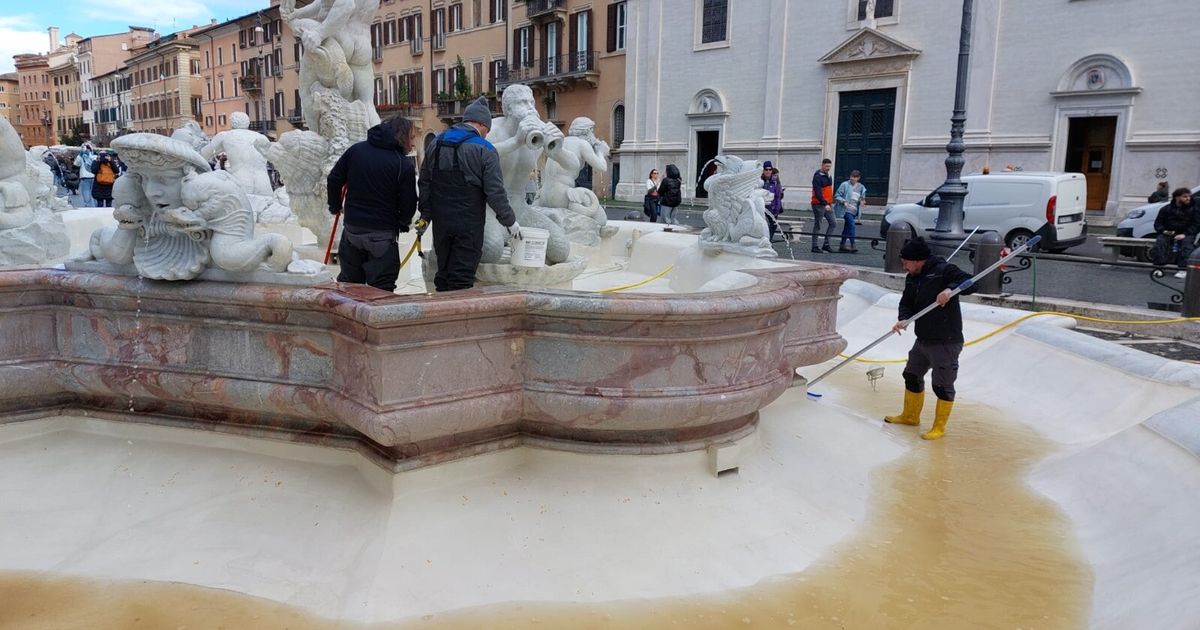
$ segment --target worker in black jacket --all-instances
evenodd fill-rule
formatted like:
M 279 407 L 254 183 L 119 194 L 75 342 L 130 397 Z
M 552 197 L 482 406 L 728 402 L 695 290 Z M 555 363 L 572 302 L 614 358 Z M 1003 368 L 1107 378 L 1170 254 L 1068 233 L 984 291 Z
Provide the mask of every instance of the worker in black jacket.
M 417 208 L 416 168 L 408 154 L 412 149 L 415 133 L 413 123 L 404 116 L 396 116 L 370 128 L 366 141 L 358 142 L 345 151 L 328 175 L 328 207 L 331 214 L 343 214 L 343 230 L 338 249 L 340 272 L 337 280 L 341 282 L 365 284 L 390 292 L 395 290 L 400 265 L 397 239 L 400 232 L 407 232 Z
M 961 312 L 958 296 L 951 297 L 951 292 L 971 276 L 941 257 L 932 256 L 929 246 L 921 239 L 905 244 L 901 252 L 901 260 L 907 275 L 898 311 L 899 320 L 892 328 L 899 335 L 906 327 L 906 320 L 934 302 L 941 305 L 915 322 L 916 338 L 903 372 L 906 387 L 903 410 L 899 415 L 884 417 L 887 423 L 918 426 L 924 401 L 924 376 L 932 368 L 932 382 L 937 401 L 934 426 L 921 437 L 931 440 L 942 438 L 951 412 L 955 395 L 954 385 L 958 370 L 958 359 L 964 344 Z M 976 287 L 972 286 L 961 292 L 967 294 L 974 292 Z

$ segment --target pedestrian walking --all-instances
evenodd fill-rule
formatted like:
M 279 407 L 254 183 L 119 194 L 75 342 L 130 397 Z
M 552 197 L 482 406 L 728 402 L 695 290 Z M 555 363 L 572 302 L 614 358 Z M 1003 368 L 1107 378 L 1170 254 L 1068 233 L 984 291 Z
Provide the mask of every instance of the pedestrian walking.
M 835 215 L 844 219 L 841 243 L 838 252 L 843 253 L 855 253 L 859 250 L 855 247 L 856 233 L 856 226 L 860 215 L 862 198 L 866 195 L 866 188 L 860 183 L 861 173 L 857 170 L 852 170 L 847 181 L 841 182 L 834 197 L 835 205 Z
M 898 308 L 898 320 L 891 329 L 899 335 L 906 329 L 905 320 L 935 302 L 942 307 L 933 310 L 915 322 L 915 339 L 903 372 L 905 387 L 902 413 L 884 418 L 887 423 L 919 426 L 924 400 L 924 375 L 932 369 L 932 385 L 937 401 L 934 424 L 930 430 L 922 435 L 922 439 L 933 440 L 943 437 L 956 395 L 955 384 L 959 366 L 958 359 L 963 347 L 962 318 L 958 295 L 951 297 L 952 291 L 972 276 L 942 258 L 931 254 L 930 248 L 922 239 L 908 242 L 901 251 L 901 262 L 906 273 L 905 286 Z M 973 284 L 959 294 L 970 294 L 978 289 Z
M 327 176 L 328 207 L 331 214 L 342 214 L 342 235 L 338 246 L 339 282 L 366 284 L 388 292 L 395 291 L 400 264 L 397 238 L 399 233 L 408 231 L 417 207 L 416 167 L 410 157 L 416 133 L 414 125 L 405 116 L 395 116 L 369 129 L 367 140 L 354 144 L 345 151 Z
M 832 167 L 831 159 L 824 158 L 820 167 L 814 174 L 812 180 L 811 206 L 814 219 L 812 252 L 832 252 L 830 245 L 830 239 L 834 231 L 835 221 L 832 205 L 833 181 L 829 173 Z M 818 243 L 820 236 L 822 219 L 826 225 L 823 245 L 819 247 Z
M 1187 261 L 1196 245 L 1196 238 L 1200 231 L 1200 209 L 1188 188 L 1184 187 L 1173 190 L 1170 203 L 1160 209 L 1154 223 L 1157 234 L 1155 244 L 1151 251 L 1151 260 L 1157 266 L 1166 266 L 1174 260 L 1179 270 L 1174 277 L 1183 279 L 1186 275 Z
M 80 178 L 80 186 L 79 193 L 84 203 L 87 204 L 89 199 L 93 199 L 92 190 L 95 176 L 91 169 L 92 164 L 95 158 L 94 149 L 90 143 L 85 143 L 82 149 L 74 161 L 74 166 L 78 169 Z
M 665 169 L 666 175 L 658 187 L 658 199 L 661 206 L 664 222 L 670 225 L 679 225 L 679 220 L 675 213 L 677 208 L 681 204 L 682 194 L 682 183 L 680 171 L 675 164 L 668 164 Z
M 783 208 L 782 203 L 784 195 L 784 190 L 778 174 L 778 169 L 774 168 L 773 164 L 770 160 L 763 162 L 763 171 L 761 177 L 763 181 L 763 189 L 769 194 L 766 202 L 767 220 L 769 232 L 769 239 L 773 241 L 778 229 L 778 223 L 777 218 L 782 214 Z
M 643 212 L 648 218 L 649 222 L 656 222 L 659 215 L 658 172 L 655 168 L 650 171 L 646 183 L 646 190 L 643 202 Z
M 426 158 L 422 166 L 419 207 L 422 218 L 432 224 L 438 267 L 434 282 L 438 292 L 472 288 L 482 253 L 486 209 L 489 205 L 512 239 L 521 239 L 520 227 L 508 200 L 497 151 L 485 138 L 492 124 L 491 110 L 486 99 L 482 97 L 464 109 L 463 121 L 435 137 L 425 149 Z
M 119 176 L 119 167 L 109 153 L 103 151 L 92 161 L 91 172 L 95 175 L 92 191 L 92 196 L 96 203 L 95 207 L 111 207 L 113 185 Z

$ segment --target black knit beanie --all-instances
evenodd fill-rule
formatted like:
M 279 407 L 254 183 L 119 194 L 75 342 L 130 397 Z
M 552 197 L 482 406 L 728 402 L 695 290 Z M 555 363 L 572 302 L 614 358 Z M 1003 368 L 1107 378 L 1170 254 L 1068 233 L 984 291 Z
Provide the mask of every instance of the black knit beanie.
M 919 239 L 908 242 L 901 250 L 900 255 L 902 260 L 915 261 L 923 261 L 928 259 L 931 255 L 931 250 L 924 240 Z

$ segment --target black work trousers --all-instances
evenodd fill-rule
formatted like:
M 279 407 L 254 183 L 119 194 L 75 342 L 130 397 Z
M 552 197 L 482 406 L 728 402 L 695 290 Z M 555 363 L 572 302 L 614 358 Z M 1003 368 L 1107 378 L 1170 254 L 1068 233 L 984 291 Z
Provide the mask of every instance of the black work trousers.
M 337 282 L 366 284 L 391 293 L 395 290 L 399 271 L 399 252 L 396 237 L 382 233 L 361 234 L 355 235 L 344 229 L 339 243 L 338 256 L 340 271 Z
M 472 288 L 475 282 L 477 269 L 482 255 L 484 228 L 483 216 L 478 216 L 476 222 L 469 219 L 463 221 L 435 217 L 432 223 L 433 245 L 437 260 L 437 270 L 434 281 L 435 287 L 438 292 L 459 290 Z

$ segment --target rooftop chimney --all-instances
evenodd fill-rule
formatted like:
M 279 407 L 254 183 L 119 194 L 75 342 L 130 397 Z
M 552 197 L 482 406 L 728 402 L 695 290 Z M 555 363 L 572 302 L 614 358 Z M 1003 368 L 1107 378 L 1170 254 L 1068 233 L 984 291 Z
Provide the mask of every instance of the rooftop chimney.
M 49 40 L 50 47 L 49 52 L 53 53 L 60 47 L 59 34 L 59 28 L 53 26 L 48 28 Z

